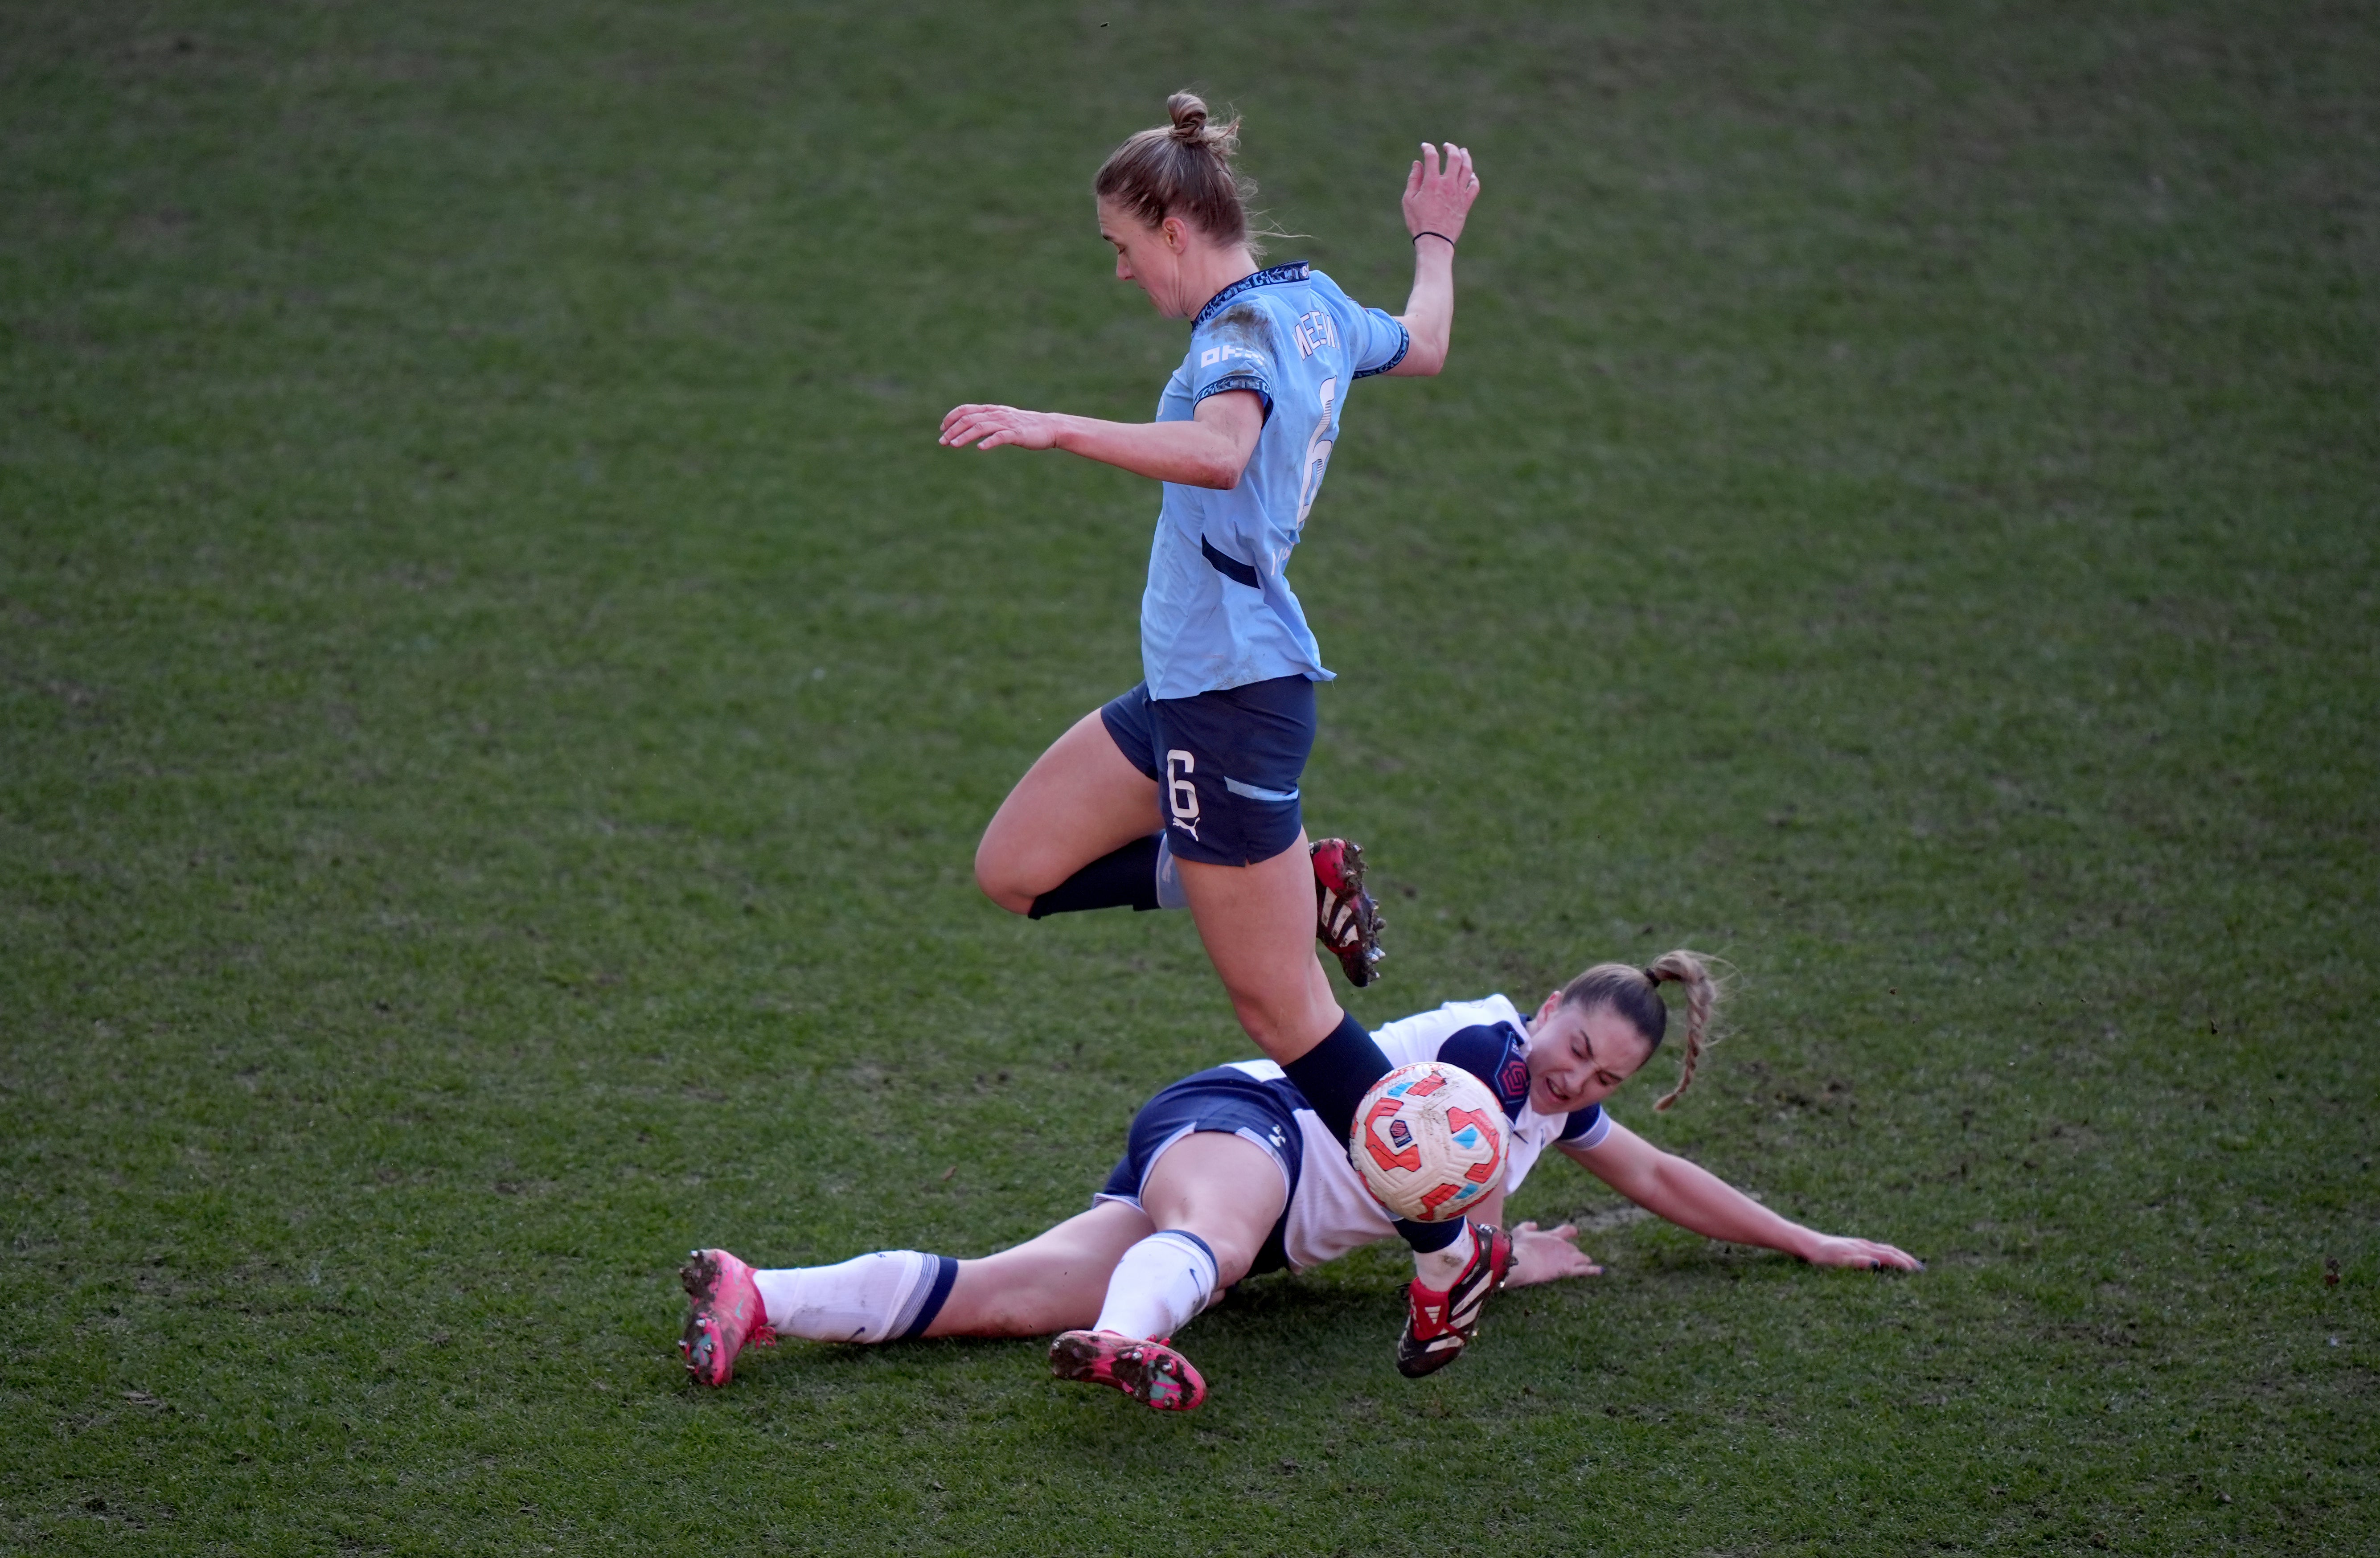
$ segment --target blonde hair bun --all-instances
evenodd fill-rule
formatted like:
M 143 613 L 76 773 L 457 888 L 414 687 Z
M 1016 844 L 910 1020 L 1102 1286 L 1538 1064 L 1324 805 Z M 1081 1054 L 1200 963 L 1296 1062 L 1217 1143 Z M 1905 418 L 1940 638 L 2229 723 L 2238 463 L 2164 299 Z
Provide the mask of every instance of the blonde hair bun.
M 1201 140 L 1209 117 L 1208 110 L 1201 98 L 1188 91 L 1177 91 L 1169 98 L 1167 106 L 1174 138 L 1195 144 Z
M 1169 124 L 1135 132 L 1111 153 L 1093 180 L 1096 197 L 1120 204 L 1141 226 L 1155 228 L 1170 216 L 1178 216 L 1217 244 L 1247 244 L 1253 257 L 1261 252 L 1249 239 L 1246 205 L 1256 187 L 1235 174 L 1231 164 L 1238 146 L 1239 119 L 1215 121 L 1202 97 L 1184 90 L 1167 99 Z

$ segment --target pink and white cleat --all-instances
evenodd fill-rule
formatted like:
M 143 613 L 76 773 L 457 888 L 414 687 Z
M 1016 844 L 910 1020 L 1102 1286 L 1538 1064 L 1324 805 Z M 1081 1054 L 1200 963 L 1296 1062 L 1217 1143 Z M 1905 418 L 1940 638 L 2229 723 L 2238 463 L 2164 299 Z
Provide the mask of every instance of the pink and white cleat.
M 773 1345 L 777 1338 L 768 1321 L 750 1267 L 724 1249 L 695 1249 L 679 1274 L 692 1305 L 679 1345 L 688 1371 L 698 1382 L 715 1388 L 726 1385 L 732 1378 L 735 1357 L 746 1345 Z
M 1202 1378 L 1189 1361 L 1168 1345 L 1169 1339 L 1143 1340 L 1107 1331 L 1074 1330 L 1060 1334 L 1052 1343 L 1050 1357 L 1053 1375 L 1058 1379 L 1107 1385 L 1158 1411 L 1190 1411 L 1201 1405 L 1207 1391 Z

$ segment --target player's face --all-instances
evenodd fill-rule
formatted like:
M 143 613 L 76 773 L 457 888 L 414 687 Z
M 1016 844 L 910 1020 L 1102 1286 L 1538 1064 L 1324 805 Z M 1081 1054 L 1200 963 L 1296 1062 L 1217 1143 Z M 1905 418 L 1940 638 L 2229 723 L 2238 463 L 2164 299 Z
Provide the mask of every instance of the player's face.
M 1652 1047 L 1631 1021 L 1608 1005 L 1588 1011 L 1550 1002 L 1532 1029 L 1527 1062 L 1531 1078 L 1531 1102 L 1541 1114 L 1566 1114 L 1604 1100 L 1646 1062 Z
M 1116 277 L 1138 285 L 1162 316 L 1187 317 L 1178 299 L 1182 253 L 1182 224 L 1174 219 L 1158 227 L 1146 227 L 1118 203 L 1101 199 L 1098 203 L 1099 233 L 1116 250 Z

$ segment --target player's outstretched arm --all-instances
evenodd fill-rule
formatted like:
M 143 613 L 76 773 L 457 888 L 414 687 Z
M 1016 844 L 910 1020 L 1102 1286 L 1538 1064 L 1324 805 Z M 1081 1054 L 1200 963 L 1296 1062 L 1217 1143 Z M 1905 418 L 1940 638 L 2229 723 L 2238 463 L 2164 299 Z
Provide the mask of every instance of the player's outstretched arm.
M 1825 1235 L 1786 1219 L 1694 1163 L 1655 1148 L 1614 1120 L 1602 1142 L 1588 1150 L 1562 1150 L 1623 1196 L 1668 1221 L 1710 1238 L 1778 1249 L 1815 1264 L 1922 1271 L 1924 1262 L 1892 1246 L 1857 1238 Z
M 1450 349 L 1453 306 L 1453 256 L 1470 209 L 1481 187 L 1467 149 L 1450 143 L 1440 149 L 1423 142 L 1421 159 L 1412 165 L 1402 200 L 1403 215 L 1415 246 L 1415 278 L 1402 322 L 1412 339 L 1407 355 L 1389 373 L 1392 376 L 1434 376 L 1441 371 Z
M 1158 481 L 1228 491 L 1237 485 L 1264 426 L 1263 404 L 1253 391 L 1231 390 L 1201 400 L 1189 422 L 1125 423 L 994 405 L 971 404 L 956 407 L 943 418 L 939 442 L 948 447 L 1062 449 Z

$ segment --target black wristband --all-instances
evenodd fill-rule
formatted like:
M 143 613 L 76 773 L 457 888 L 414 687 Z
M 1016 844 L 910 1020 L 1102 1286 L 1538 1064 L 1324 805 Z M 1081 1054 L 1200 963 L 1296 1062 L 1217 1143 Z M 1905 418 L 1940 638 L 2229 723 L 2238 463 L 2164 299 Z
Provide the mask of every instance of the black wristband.
M 1413 235 L 1413 241 L 1417 243 L 1421 237 L 1437 237 L 1448 243 L 1451 249 L 1456 247 L 1456 241 L 1443 234 L 1429 230 L 1425 230 Z

